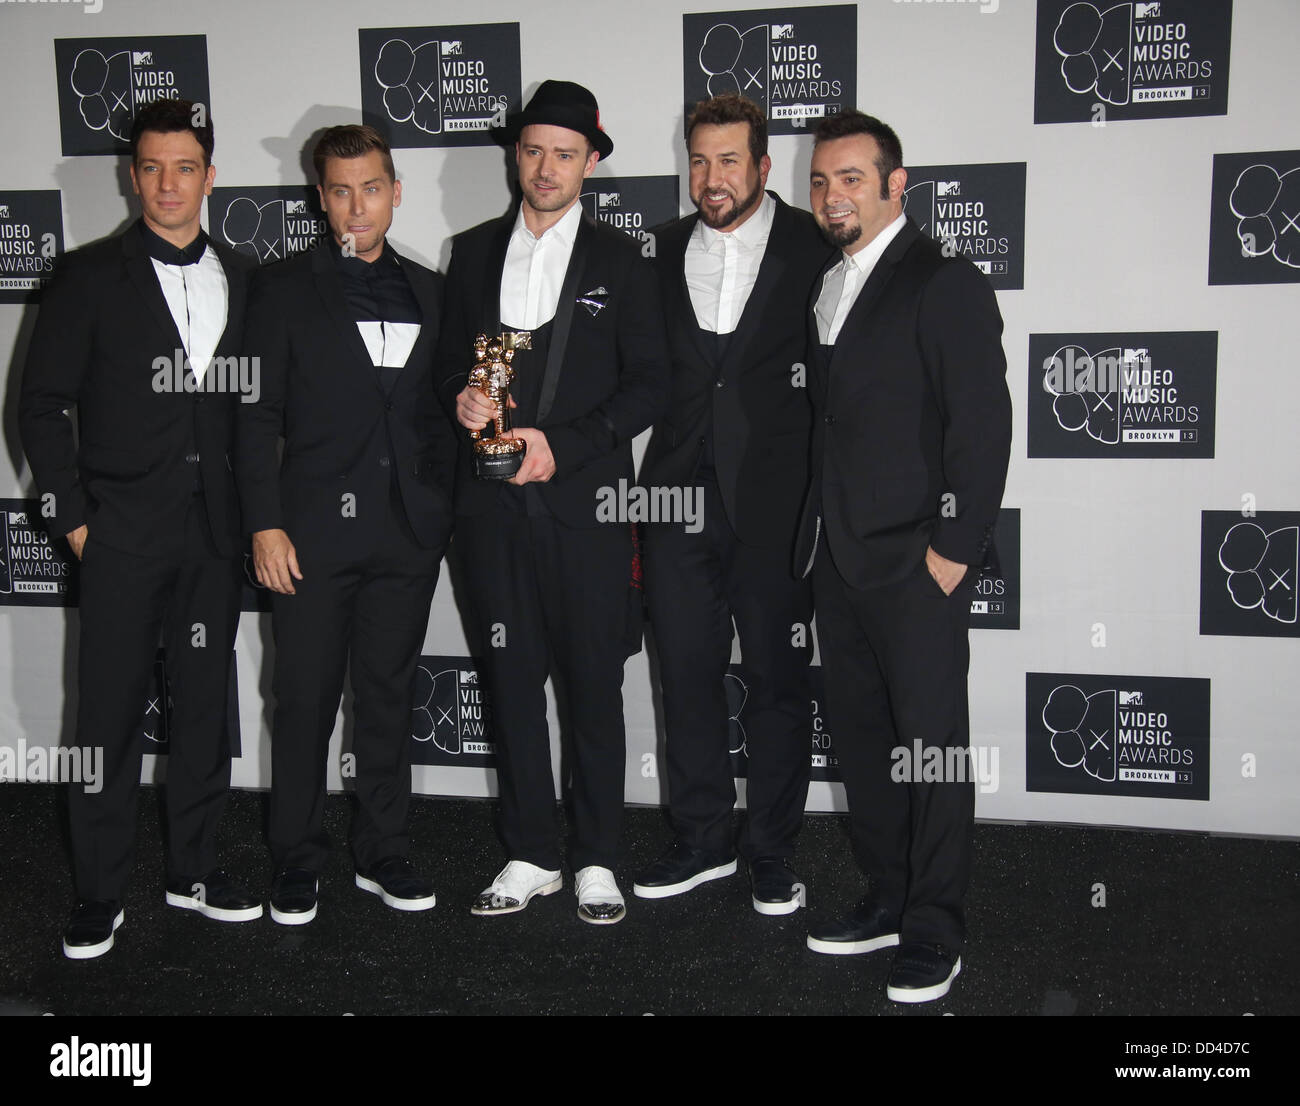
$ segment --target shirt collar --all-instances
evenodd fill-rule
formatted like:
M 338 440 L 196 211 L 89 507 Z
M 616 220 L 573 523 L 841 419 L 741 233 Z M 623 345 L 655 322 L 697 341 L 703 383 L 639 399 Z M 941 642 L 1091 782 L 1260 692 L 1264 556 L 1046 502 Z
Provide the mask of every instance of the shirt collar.
M 764 245 L 770 233 L 775 211 L 775 201 L 771 195 L 765 192 L 755 212 L 737 228 L 732 232 L 724 233 L 710 227 L 701 220 L 697 220 L 695 231 L 700 243 L 706 252 L 711 252 L 720 245 L 724 238 L 731 237 L 742 247 L 748 250 L 752 250 Z
M 550 242 L 569 247 L 575 243 L 583 212 L 580 200 L 572 206 L 558 222 L 548 229 L 539 237 L 534 235 L 525 224 L 521 204 L 516 218 L 512 236 L 522 236 L 528 243 Z
M 868 275 L 872 270 L 889 245 L 906 224 L 906 216 L 901 214 L 888 225 L 863 249 L 852 255 L 843 254 L 843 261 L 846 267 L 850 265 L 854 266 L 862 276 Z
M 146 251 L 152 259 L 168 265 L 189 265 L 200 261 L 206 252 L 209 241 L 207 236 L 201 228 L 197 237 L 185 247 L 178 247 L 165 239 L 149 228 L 142 218 L 138 224 Z

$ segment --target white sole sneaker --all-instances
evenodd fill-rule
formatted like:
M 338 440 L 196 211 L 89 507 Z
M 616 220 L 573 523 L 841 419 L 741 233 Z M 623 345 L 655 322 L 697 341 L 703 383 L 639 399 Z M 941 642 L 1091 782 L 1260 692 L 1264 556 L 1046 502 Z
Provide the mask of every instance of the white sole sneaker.
M 881 949 L 898 946 L 900 942 L 899 934 L 895 933 L 882 935 L 871 939 L 853 942 L 846 942 L 822 940 L 809 935 L 806 942 L 809 949 L 819 953 L 831 955 L 857 955 L 873 952 Z
M 84 946 L 69 946 L 65 941 L 62 946 L 65 957 L 76 960 L 97 958 L 110 950 L 114 944 L 114 938 L 113 933 L 124 923 L 124 910 L 119 910 L 113 921 L 112 931 L 106 940 L 94 945 Z
M 198 895 L 186 895 L 167 891 L 165 897 L 167 905 L 197 912 L 211 919 L 224 922 L 242 922 L 256 920 L 263 916 L 263 906 L 259 903 L 251 907 L 236 909 L 214 907 L 201 900 Z
M 959 956 L 947 978 L 942 982 L 926 988 L 903 989 L 887 986 L 887 997 L 894 1001 L 905 1003 L 919 1003 L 941 998 L 949 992 L 952 983 L 961 971 L 961 960 Z
M 648 887 L 638 884 L 633 884 L 633 892 L 638 897 L 648 899 L 657 899 L 670 897 L 688 892 L 707 882 L 733 875 L 738 871 L 737 861 L 733 859 L 729 863 L 701 871 L 688 879 L 679 883 L 665 886 Z
M 294 926 L 307 924 L 314 920 L 317 914 L 317 905 L 314 904 L 310 910 L 305 912 L 295 912 L 283 913 L 277 910 L 272 903 L 269 908 L 270 918 L 278 924 L 286 926 Z
M 755 898 L 751 900 L 755 911 L 762 915 L 769 916 L 775 916 L 788 915 L 794 913 L 802 907 L 806 906 L 806 887 L 801 883 L 794 883 L 792 887 L 792 897 L 790 901 L 777 903 L 761 902 Z
M 355 877 L 356 886 L 381 898 L 385 905 L 398 910 L 416 912 L 431 909 L 436 905 L 436 895 L 432 894 L 426 897 L 405 899 L 392 896 L 377 882 L 358 874 Z

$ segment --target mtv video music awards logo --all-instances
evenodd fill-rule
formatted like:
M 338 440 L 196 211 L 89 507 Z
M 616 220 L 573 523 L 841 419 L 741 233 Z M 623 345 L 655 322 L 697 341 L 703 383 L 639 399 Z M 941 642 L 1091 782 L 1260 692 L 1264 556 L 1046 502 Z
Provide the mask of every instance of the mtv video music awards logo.
M 586 212 L 593 218 L 643 240 L 651 228 L 677 218 L 679 211 L 679 181 L 676 175 L 629 177 L 594 177 L 586 179 L 580 199 Z
M 119 154 L 128 151 L 131 127 L 137 110 L 156 100 L 181 98 L 206 105 L 210 104 L 206 37 L 202 35 L 180 36 L 134 36 L 127 38 L 58 39 L 54 41 L 63 155 Z
M 215 237 L 262 264 L 274 262 L 311 249 L 327 235 L 328 229 L 316 189 L 308 186 L 263 186 L 242 188 L 214 188 L 209 199 L 209 224 Z
M 970 627 L 975 628 L 1018 630 L 1020 626 L 1020 510 L 1016 508 L 1001 508 L 995 526 L 993 540 L 975 585 L 971 600 Z
M 519 23 L 504 23 L 437 27 L 359 29 L 363 119 L 387 135 L 393 147 L 441 147 L 493 145 L 488 128 L 504 124 L 506 114 L 521 100 Z
M 1108 677 L 1071 674 L 1026 673 L 1026 789 L 1032 791 L 1209 800 L 1209 679 L 1126 676 Z
M 53 543 L 42 524 L 42 502 L 38 500 L 0 499 L 0 603 L 18 606 L 76 606 L 78 598 L 77 575 L 71 553 L 65 542 Z
M 413 762 L 421 764 L 469 767 L 495 767 L 495 747 L 492 741 L 490 713 L 474 659 L 466 657 L 441 657 L 423 656 L 417 666 L 412 707 Z
M 56 261 L 64 247 L 60 191 L 56 190 L 0 190 L 0 303 L 18 304 L 35 301 L 52 275 Z
M 1232 0 L 1151 0 L 1110 5 L 1069 0 L 1038 0 L 1034 123 L 1090 121 L 1101 126 L 1108 119 L 1139 119 L 1227 114 Z
M 1300 283 L 1300 150 L 1253 153 L 1215 155 L 1213 165 L 1210 234 L 1209 284 Z
M 1029 457 L 1214 457 L 1217 332 L 1200 332 L 1150 332 L 1030 335 L 1029 349 Z
M 1300 637 L 1300 622 L 1297 618 L 1297 596 L 1300 584 L 1300 512 L 1280 511 L 1252 513 L 1245 517 L 1241 511 L 1202 511 L 1200 630 L 1201 635 Z
M 738 92 L 758 104 L 768 116 L 770 134 L 800 134 L 822 118 L 854 106 L 856 101 L 857 41 L 857 5 L 830 6 L 689 14 L 683 15 L 684 100 L 687 118 L 697 101 L 728 92 Z
M 753 723 L 753 708 L 750 702 L 750 686 L 752 679 L 742 664 L 732 664 L 724 678 L 724 687 L 729 717 L 729 747 L 734 778 L 747 779 L 749 728 Z M 812 693 L 809 730 L 811 779 L 825 781 L 841 781 L 838 762 L 824 718 L 824 686 L 821 667 L 812 665 L 809 670 Z
M 994 289 L 1022 289 L 1024 285 L 1024 244 L 1026 163 L 995 163 L 970 165 L 908 167 L 908 187 L 904 194 L 904 210 L 923 232 L 936 240 L 949 256 L 965 256 L 987 275 Z

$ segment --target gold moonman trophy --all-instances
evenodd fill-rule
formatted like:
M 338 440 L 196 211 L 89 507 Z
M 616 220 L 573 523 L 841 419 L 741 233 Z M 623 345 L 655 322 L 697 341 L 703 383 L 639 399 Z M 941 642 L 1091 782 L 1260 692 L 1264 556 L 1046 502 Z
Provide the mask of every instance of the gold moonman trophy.
M 509 479 L 518 471 L 524 458 L 526 443 L 521 439 L 504 437 L 510 430 L 509 385 L 515 374 L 511 366 L 516 350 L 531 348 L 530 332 L 508 332 L 490 340 L 481 333 L 474 341 L 475 362 L 468 376 L 468 385 L 477 388 L 496 405 L 497 413 L 493 420 L 480 431 L 469 431 L 473 443 L 475 475 L 481 479 Z

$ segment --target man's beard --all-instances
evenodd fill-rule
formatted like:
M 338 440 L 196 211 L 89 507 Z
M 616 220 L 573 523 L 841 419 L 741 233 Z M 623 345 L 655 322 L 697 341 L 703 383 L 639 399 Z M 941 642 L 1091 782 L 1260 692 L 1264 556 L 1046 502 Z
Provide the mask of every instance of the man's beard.
M 531 186 L 526 187 L 521 184 L 521 189 L 530 207 L 539 212 L 551 212 L 559 210 L 567 206 L 572 201 L 573 196 L 564 194 L 562 189 L 555 187 L 549 193 L 537 193 Z
M 742 202 L 733 202 L 731 206 L 717 213 L 707 213 L 699 201 L 695 201 L 700 218 L 710 228 L 718 230 L 731 225 L 748 212 L 759 202 L 764 192 L 761 179 L 750 194 Z M 700 198 L 701 202 L 707 194 L 707 189 L 701 192 Z
M 834 224 L 820 228 L 824 237 L 830 245 L 842 249 L 854 243 L 861 237 L 862 232 L 861 221 L 850 224 Z

